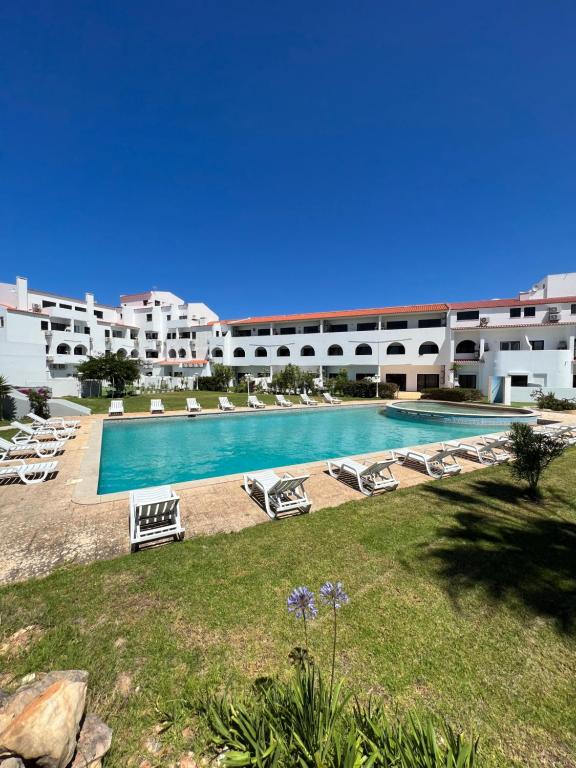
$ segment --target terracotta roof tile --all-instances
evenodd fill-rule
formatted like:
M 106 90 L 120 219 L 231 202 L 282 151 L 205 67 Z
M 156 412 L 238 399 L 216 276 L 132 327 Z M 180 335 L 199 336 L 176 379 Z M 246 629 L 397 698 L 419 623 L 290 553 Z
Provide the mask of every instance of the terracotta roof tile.
M 448 310 L 448 305 L 444 303 L 428 304 L 362 309 L 308 313 L 252 317 L 234 320 L 220 321 L 224 324 L 233 325 L 262 324 L 263 323 L 331 319 L 397 314 L 433 312 L 444 312 Z
M 145 299 L 149 299 L 151 296 L 151 292 L 149 291 L 147 292 L 131 294 L 121 295 L 120 298 L 121 303 L 140 301 Z
M 564 303 L 576 303 L 576 296 L 569 296 L 567 297 L 554 297 L 543 299 L 536 299 L 522 300 L 510 298 L 506 299 L 498 299 L 463 302 L 451 302 L 449 306 L 453 310 L 472 309 L 477 309 L 497 307 L 520 307 L 540 305 L 552 305 Z

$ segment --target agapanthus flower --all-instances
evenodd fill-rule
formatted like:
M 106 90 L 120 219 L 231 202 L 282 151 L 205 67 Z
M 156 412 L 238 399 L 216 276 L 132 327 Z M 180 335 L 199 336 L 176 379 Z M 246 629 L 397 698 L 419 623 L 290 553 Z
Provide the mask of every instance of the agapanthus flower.
M 287 603 L 288 611 L 293 612 L 296 618 L 312 619 L 316 617 L 317 613 L 317 609 L 314 602 L 314 594 L 305 585 L 294 589 L 288 598 Z
M 320 589 L 320 598 L 324 604 L 328 605 L 336 609 L 340 608 L 344 604 L 348 602 L 349 598 L 345 591 L 341 582 L 331 583 L 333 582 L 326 582 Z

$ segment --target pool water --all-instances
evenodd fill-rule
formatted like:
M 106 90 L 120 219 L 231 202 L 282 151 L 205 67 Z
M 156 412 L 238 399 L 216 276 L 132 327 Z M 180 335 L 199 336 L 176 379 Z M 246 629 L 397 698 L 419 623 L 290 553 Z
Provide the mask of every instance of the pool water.
M 157 485 L 187 481 L 389 449 L 487 433 L 493 428 L 478 425 L 413 423 L 388 417 L 381 406 L 324 408 L 286 412 L 274 411 L 255 414 L 226 414 L 210 416 L 133 419 L 104 422 L 98 493 L 103 494 Z

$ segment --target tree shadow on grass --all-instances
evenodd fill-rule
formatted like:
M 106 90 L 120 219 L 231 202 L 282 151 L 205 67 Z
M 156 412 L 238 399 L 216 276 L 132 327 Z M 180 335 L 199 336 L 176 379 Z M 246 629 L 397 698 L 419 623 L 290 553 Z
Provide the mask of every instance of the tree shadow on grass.
M 536 504 L 528 499 L 522 489 L 511 483 L 480 479 L 463 490 L 440 484 L 431 484 L 426 489 L 439 499 L 452 505 L 454 510 L 452 524 L 438 529 L 438 543 L 426 548 L 426 558 L 434 560 L 438 566 L 438 573 L 445 582 L 447 591 L 456 603 L 463 592 L 481 588 L 492 601 L 524 606 L 534 614 L 552 619 L 560 633 L 572 634 L 576 628 L 576 523 L 556 516 L 543 505 Z M 560 491 L 547 493 L 553 502 L 574 509 L 574 502 Z

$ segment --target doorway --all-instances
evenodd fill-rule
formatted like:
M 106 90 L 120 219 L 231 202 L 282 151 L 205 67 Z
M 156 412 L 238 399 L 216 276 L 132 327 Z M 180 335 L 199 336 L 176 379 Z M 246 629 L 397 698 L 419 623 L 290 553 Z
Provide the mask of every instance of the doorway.
M 386 383 L 391 383 L 397 385 L 400 391 L 406 391 L 406 374 L 398 373 L 386 373 Z

